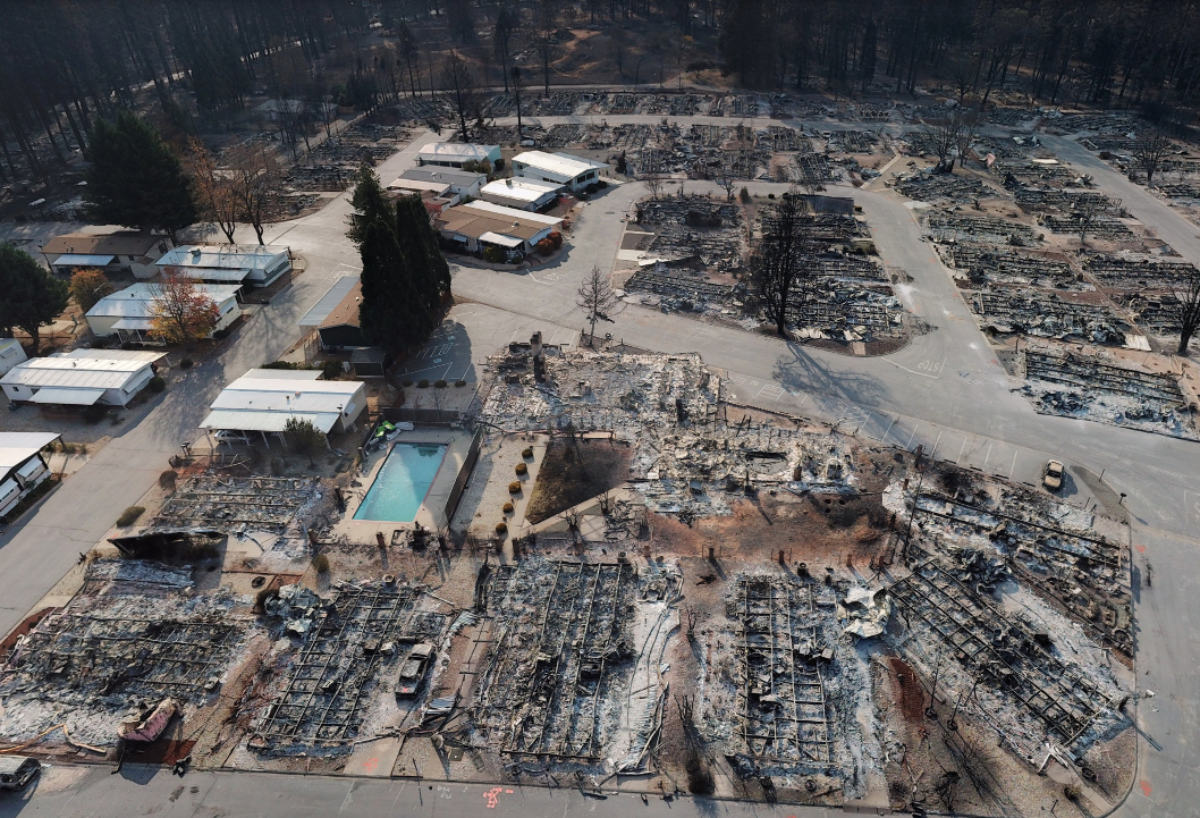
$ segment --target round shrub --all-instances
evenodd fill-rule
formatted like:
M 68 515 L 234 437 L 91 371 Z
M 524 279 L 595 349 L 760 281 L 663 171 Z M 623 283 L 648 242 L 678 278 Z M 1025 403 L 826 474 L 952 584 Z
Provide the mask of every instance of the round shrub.
M 513 481 L 509 486 L 509 490 L 511 494 L 516 494 L 520 493 L 522 489 L 522 485 L 520 481 Z
M 180 361 L 180 368 L 185 370 L 191 369 L 194 363 L 190 358 L 185 358 Z
M 402 382 L 402 386 L 407 388 L 408 387 L 412 387 L 414 383 L 411 379 L 407 379 Z
M 514 510 L 514 506 L 512 502 L 506 502 L 503 506 L 503 512 L 506 514 L 511 514 Z
M 140 506 L 132 506 L 125 509 L 116 521 L 117 527 L 127 527 L 131 525 L 145 512 L 145 508 Z
M 315 570 L 320 574 L 327 574 L 330 569 L 330 563 L 328 557 L 324 554 L 319 554 L 312 560 L 312 564 Z
M 527 474 L 528 469 L 526 464 L 523 462 L 516 464 L 515 470 L 517 475 L 523 475 Z
M 526 459 L 532 459 L 534 455 L 533 451 L 531 447 L 527 447 L 522 451 L 521 456 Z
M 434 388 L 446 388 L 448 385 L 447 381 L 439 379 L 434 384 Z
M 163 392 L 165 390 L 166 386 L 165 380 L 160 376 L 155 375 L 148 383 L 148 387 L 152 392 L 159 393 Z
M 430 387 L 430 382 L 426 379 L 422 379 L 417 383 L 417 387 L 423 389 Z
M 455 387 L 459 387 L 459 388 L 467 386 L 466 385 L 466 381 L 461 379 L 455 381 Z
M 505 534 L 507 531 L 507 524 L 504 522 L 500 522 L 495 525 L 495 530 L 497 534 Z

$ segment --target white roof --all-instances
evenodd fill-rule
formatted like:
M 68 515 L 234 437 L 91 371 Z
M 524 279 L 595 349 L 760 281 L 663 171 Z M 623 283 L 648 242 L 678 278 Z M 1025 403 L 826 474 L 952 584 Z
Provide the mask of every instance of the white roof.
M 180 272 L 184 277 L 195 280 L 203 280 L 237 282 L 243 282 L 249 275 L 251 271 L 249 268 L 228 269 L 209 268 L 199 267 L 197 268 L 180 268 Z
M 516 238 L 489 231 L 482 234 L 478 238 L 479 241 L 498 245 L 503 247 L 514 248 L 519 247 L 523 244 L 523 240 Z
M 281 432 L 290 418 L 307 419 L 324 432 L 330 431 L 349 402 L 364 387 L 361 382 L 314 380 L 320 373 L 314 371 L 252 370 L 225 388 L 212 404 L 210 412 L 199 428 Z
M 480 211 L 511 219 L 547 226 L 556 226 L 562 223 L 562 218 L 551 217 L 499 205 L 493 203 L 476 200 L 468 204 L 460 205 L 459 209 Z
M 481 195 L 492 195 L 518 201 L 533 203 L 547 195 L 559 191 L 563 186 L 556 183 L 524 177 L 512 177 L 507 179 L 494 181 L 481 188 Z
M 263 245 L 184 245 L 170 250 L 157 261 L 159 267 L 172 266 L 183 269 L 196 268 L 234 270 L 265 270 L 287 255 L 289 249 L 285 246 Z
M 123 317 L 136 319 L 149 317 L 151 304 L 160 297 L 159 285 L 140 281 L 127 288 L 106 296 L 96 303 L 87 313 L 87 317 Z M 235 285 L 227 285 L 198 283 L 194 286 L 196 291 L 208 295 L 218 306 L 231 298 L 235 298 L 240 288 Z
M 19 466 L 46 446 L 60 437 L 59 433 L 39 432 L 0 432 L 0 472 L 7 472 Z
M 60 255 L 53 261 L 54 266 L 91 266 L 102 267 L 111 263 L 116 258 L 112 255 L 103 255 L 71 254 L 70 253 Z
M 451 188 L 451 183 L 444 181 L 427 181 L 407 179 L 400 177 L 395 180 L 387 186 L 387 190 L 407 190 L 429 192 L 439 195 L 443 194 Z
M 41 389 L 30 399 L 31 403 L 40 404 L 63 405 L 90 406 L 98 402 L 106 390 L 102 388 L 60 388 L 50 387 Z
M 121 388 L 150 364 L 162 357 L 164 353 L 114 350 L 98 350 L 78 349 L 69 353 L 24 361 L 0 378 L 0 383 L 40 388 L 109 389 Z
M 572 179 L 588 170 L 603 169 L 610 167 L 605 163 L 596 161 L 560 152 L 550 153 L 539 151 L 528 151 L 515 156 L 512 161 L 514 166 L 518 163 L 568 179 Z
M 152 318 L 136 317 L 131 318 L 127 317 L 118 320 L 112 325 L 112 329 L 119 330 L 127 330 L 148 331 L 154 329 L 154 321 Z
M 300 327 L 319 327 L 355 287 L 361 279 L 359 275 L 346 275 L 337 279 L 326 293 L 298 322 Z
M 420 159 L 429 159 L 441 161 L 479 161 L 485 159 L 499 150 L 499 146 L 493 145 L 482 145 L 438 142 L 428 144 L 420 149 L 419 154 Z

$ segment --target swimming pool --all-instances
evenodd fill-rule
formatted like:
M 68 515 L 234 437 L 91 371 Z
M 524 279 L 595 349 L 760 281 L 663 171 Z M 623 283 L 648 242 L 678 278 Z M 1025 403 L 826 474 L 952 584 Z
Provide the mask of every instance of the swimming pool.
M 397 443 L 392 448 L 361 504 L 354 514 L 356 520 L 402 522 L 413 522 L 433 482 L 444 458 L 447 445 Z

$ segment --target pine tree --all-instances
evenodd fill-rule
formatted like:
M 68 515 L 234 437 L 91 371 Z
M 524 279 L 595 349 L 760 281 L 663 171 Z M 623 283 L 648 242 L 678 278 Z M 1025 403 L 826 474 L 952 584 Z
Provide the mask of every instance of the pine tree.
M 87 157 L 91 160 L 84 196 L 90 206 L 90 218 L 100 223 L 121 225 L 134 228 L 164 230 L 174 239 L 177 231 L 194 223 L 198 216 L 189 183 L 179 160 L 153 128 L 130 113 L 122 111 L 114 122 L 96 121 Z
M 51 323 L 68 305 L 68 286 L 40 266 L 34 258 L 24 251 L 8 243 L 0 243 L 0 291 L 5 294 L 0 300 L 0 334 L 9 335 L 15 327 L 23 330 L 32 339 L 32 352 L 36 355 L 40 340 L 40 327 Z

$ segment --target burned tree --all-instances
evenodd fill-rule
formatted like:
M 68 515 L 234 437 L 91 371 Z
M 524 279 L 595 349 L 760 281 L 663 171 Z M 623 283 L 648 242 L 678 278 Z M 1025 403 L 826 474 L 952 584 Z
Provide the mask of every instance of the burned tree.
M 594 265 L 586 275 L 578 291 L 578 306 L 584 310 L 586 319 L 590 324 L 589 346 L 594 346 L 595 326 L 598 320 L 614 323 L 612 316 L 617 313 L 622 304 L 610 284 L 607 277 L 603 274 L 599 267 Z
M 1169 138 L 1161 127 L 1153 127 L 1136 144 L 1133 152 L 1136 165 L 1145 175 L 1145 182 L 1148 187 L 1152 186 L 1153 178 L 1171 145 Z
M 1200 271 L 1193 270 L 1175 290 L 1175 294 L 1177 302 L 1174 306 L 1175 318 L 1180 328 L 1180 340 L 1176 354 L 1187 355 L 1190 341 L 1192 337 L 1200 327 Z
M 481 105 L 474 78 L 465 62 L 456 51 L 452 51 L 445 59 L 441 76 L 441 83 L 447 100 L 455 112 L 459 124 L 460 138 L 463 142 L 470 142 L 471 133 L 468 124 L 469 120 L 477 120 L 481 118 Z
M 812 276 L 803 263 L 804 243 L 801 225 L 805 210 L 800 196 L 784 193 L 781 204 L 763 217 L 762 238 L 750 261 L 750 268 L 754 284 L 768 319 L 774 323 L 780 337 L 787 337 L 787 322 L 789 314 L 796 312 L 804 305 L 810 294 Z

